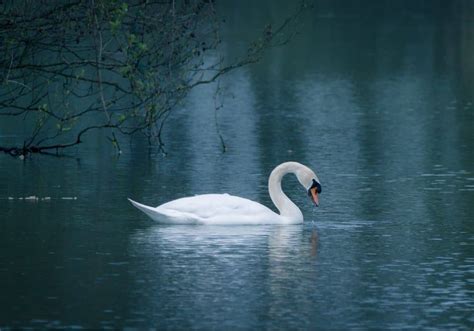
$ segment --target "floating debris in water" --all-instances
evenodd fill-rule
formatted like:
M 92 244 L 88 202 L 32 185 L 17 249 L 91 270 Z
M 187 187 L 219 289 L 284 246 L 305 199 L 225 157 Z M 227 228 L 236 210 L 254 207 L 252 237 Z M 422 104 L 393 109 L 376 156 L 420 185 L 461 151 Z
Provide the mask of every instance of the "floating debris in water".
M 13 196 L 5 197 L 0 197 L 0 200 L 9 200 L 11 201 L 15 200 L 24 201 L 35 202 L 40 201 L 44 201 L 48 202 L 52 200 L 78 200 L 77 196 L 67 197 L 63 197 L 53 198 L 49 196 L 41 197 L 36 196 L 32 195 L 33 196 L 19 197 L 11 197 Z

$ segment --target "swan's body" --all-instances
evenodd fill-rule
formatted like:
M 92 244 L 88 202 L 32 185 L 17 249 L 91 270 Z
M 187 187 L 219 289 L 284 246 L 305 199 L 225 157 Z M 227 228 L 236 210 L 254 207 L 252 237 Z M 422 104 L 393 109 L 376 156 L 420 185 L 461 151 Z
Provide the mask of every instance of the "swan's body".
M 269 179 L 269 189 L 270 197 L 281 214 L 278 214 L 261 204 L 251 200 L 226 194 L 207 194 L 173 200 L 155 208 L 144 205 L 129 199 L 132 204 L 157 222 L 172 224 L 213 224 L 217 225 L 254 224 L 295 224 L 303 222 L 303 216 L 300 210 L 283 192 L 281 188 L 281 180 L 286 173 L 294 173 L 302 185 L 306 188 L 316 204 L 318 203 L 317 193 L 322 192 L 318 177 L 308 168 L 296 162 L 286 162 L 276 167 L 272 172 Z
M 254 201 L 226 194 L 206 194 L 183 198 L 166 203 L 155 208 L 146 206 L 130 200 L 134 206 L 143 211 L 154 220 L 163 223 L 186 224 L 214 224 L 218 225 L 231 224 L 257 224 L 274 223 L 280 216 L 265 206 Z

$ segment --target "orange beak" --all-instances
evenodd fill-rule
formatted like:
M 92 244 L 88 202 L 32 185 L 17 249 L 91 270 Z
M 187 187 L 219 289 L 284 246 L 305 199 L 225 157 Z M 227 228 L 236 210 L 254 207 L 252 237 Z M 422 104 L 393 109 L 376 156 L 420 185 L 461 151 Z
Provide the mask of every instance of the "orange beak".
M 317 188 L 315 187 L 313 188 L 311 188 L 310 191 L 312 200 L 317 207 L 319 206 L 319 199 L 317 191 Z

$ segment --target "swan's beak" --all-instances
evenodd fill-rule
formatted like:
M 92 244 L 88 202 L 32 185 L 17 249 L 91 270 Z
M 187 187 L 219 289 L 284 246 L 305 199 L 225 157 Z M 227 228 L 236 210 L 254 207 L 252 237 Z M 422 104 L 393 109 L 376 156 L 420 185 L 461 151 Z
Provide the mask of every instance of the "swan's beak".
M 319 199 L 317 189 L 318 188 L 314 187 L 310 189 L 311 196 L 312 200 L 316 206 L 317 207 L 319 207 Z

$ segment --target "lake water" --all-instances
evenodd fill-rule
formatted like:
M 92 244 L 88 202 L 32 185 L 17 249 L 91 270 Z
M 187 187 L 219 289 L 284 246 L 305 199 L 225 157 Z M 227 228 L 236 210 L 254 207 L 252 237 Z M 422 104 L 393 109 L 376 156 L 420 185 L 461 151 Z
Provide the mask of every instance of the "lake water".
M 166 157 L 139 138 L 121 140 L 123 154 L 118 157 L 102 137 L 89 136 L 87 143 L 64 158 L 35 156 L 25 161 L 0 155 L 0 328 L 17 327 L 42 328 L 47 327 L 197 329 L 439 329 L 473 330 L 474 321 L 474 7 L 470 1 L 445 2 L 364 2 L 365 6 L 340 7 L 337 2 L 320 1 L 301 21 L 301 33 L 288 46 L 272 50 L 260 63 L 234 72 L 221 80 L 223 108 L 217 112 L 217 121 L 228 150 L 223 154 L 216 128 L 213 97 L 215 85 L 194 90 L 184 105 L 171 116 L 164 134 Z M 285 178 L 284 189 L 303 210 L 305 224 L 294 226 L 158 226 L 127 202 L 128 197 L 154 206 L 176 198 L 203 193 L 229 193 L 272 205 L 267 192 L 267 178 L 273 167 L 286 160 L 300 161 L 314 169 L 322 182 L 321 208 L 314 208 L 294 177 Z M 276 22 L 292 10 L 287 2 L 237 2 L 219 8 L 224 18 L 224 50 L 227 58 L 240 54 L 268 21 Z M 39 200 L 19 199 L 35 195 Z

